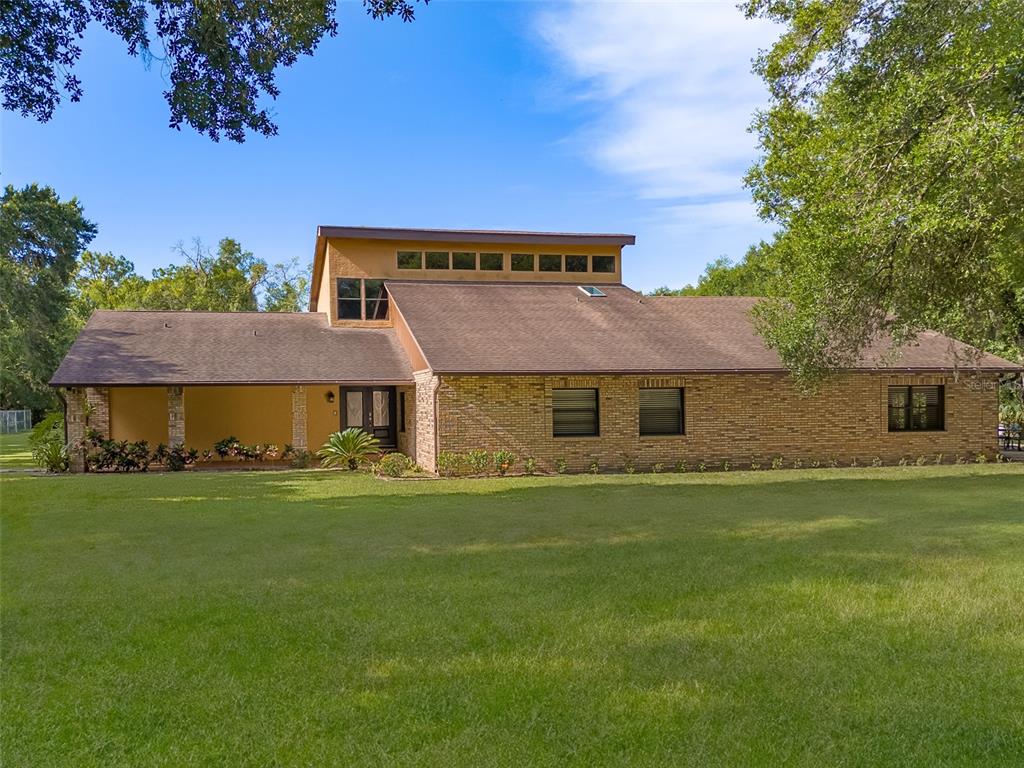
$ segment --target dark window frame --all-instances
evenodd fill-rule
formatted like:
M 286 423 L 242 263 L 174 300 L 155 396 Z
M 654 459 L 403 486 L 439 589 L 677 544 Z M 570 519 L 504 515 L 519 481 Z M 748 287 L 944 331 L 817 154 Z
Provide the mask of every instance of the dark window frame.
M 564 260 L 562 254 L 539 254 L 538 259 L 538 272 L 559 273 L 564 272 Z M 546 259 L 549 260 L 554 259 L 558 259 L 558 269 L 552 269 L 546 268 L 544 264 Z
M 504 271 L 504 253 L 492 252 L 480 252 L 478 255 L 478 266 L 480 271 Z M 489 261 L 494 259 L 492 258 L 497 256 L 498 262 L 498 266 L 494 267 L 485 266 L 485 257 L 487 257 Z
M 510 271 L 517 272 L 537 272 L 537 263 L 536 254 L 528 253 L 512 253 L 510 256 Z M 522 264 L 525 259 L 529 259 L 529 267 L 517 266 L 517 262 Z
M 566 273 L 584 273 L 588 271 L 589 263 L 589 258 L 585 255 L 566 254 L 563 258 L 563 268 Z M 582 265 L 582 268 L 576 269 L 570 269 L 570 261 L 575 265 Z
M 608 274 L 614 274 L 616 270 L 616 257 L 612 255 L 593 255 L 591 258 L 591 270 L 593 273 Z M 598 259 L 603 260 L 610 260 L 610 269 L 598 269 Z
M 936 432 L 945 431 L 945 385 L 931 385 L 890 385 L 887 389 L 887 425 L 889 433 L 916 432 Z M 918 426 L 918 421 L 915 417 L 914 395 L 916 390 L 932 390 L 936 390 L 936 404 L 934 408 L 937 424 L 927 426 Z M 897 406 L 893 406 L 893 393 L 898 390 L 905 390 L 906 394 L 904 404 Z M 925 422 L 928 422 L 928 406 L 926 401 L 924 407 Z M 898 423 L 902 420 L 902 426 Z
M 451 255 L 450 251 L 424 251 L 424 268 L 430 270 L 447 270 L 451 269 Z M 443 255 L 445 263 L 444 266 L 439 267 L 430 265 L 430 260 L 431 256 L 437 257 Z
M 564 439 L 600 437 L 600 395 L 599 388 L 593 387 L 561 387 L 552 389 L 552 437 Z M 574 413 L 593 413 L 593 432 L 583 432 L 559 433 L 555 415 L 559 411 Z M 559 407 L 555 402 L 557 392 L 578 392 L 587 391 L 593 393 L 593 407 L 582 408 L 578 407 Z
M 644 387 L 639 389 L 638 402 L 638 427 L 640 437 L 684 436 L 686 432 L 685 405 L 685 387 Z M 674 392 L 678 394 L 678 427 L 672 431 L 644 431 L 644 425 L 642 395 L 644 391 L 657 392 Z M 663 408 L 659 410 L 669 410 Z
M 386 320 L 388 315 L 389 305 L 389 296 L 383 279 L 366 278 L 362 280 L 362 288 L 364 312 L 363 320 Z M 380 290 L 375 296 L 371 297 L 371 283 L 380 285 L 374 286 Z M 374 309 L 371 311 L 371 304 Z
M 402 270 L 422 270 L 424 262 L 423 259 L 423 251 L 396 251 L 396 268 Z M 415 254 L 419 263 L 415 266 L 403 266 L 402 261 L 403 256 L 411 256 Z
M 338 320 L 363 320 L 363 284 L 361 278 L 350 278 L 340 277 L 336 279 L 336 316 Z M 358 287 L 356 296 L 347 295 L 343 296 L 342 287 L 342 283 L 351 283 Z M 348 316 L 342 312 L 342 306 L 347 307 L 356 307 L 357 316 Z
M 453 251 L 451 254 L 451 270 L 472 271 L 477 270 L 477 252 L 465 252 Z M 457 257 L 471 256 L 473 261 L 472 266 L 457 266 Z

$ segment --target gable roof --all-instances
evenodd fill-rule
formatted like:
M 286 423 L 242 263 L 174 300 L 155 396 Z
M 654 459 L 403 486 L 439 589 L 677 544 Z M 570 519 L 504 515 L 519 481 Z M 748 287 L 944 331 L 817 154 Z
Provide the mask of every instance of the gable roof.
M 606 296 L 590 298 L 572 284 L 431 282 L 388 280 L 387 287 L 431 368 L 439 373 L 580 374 L 618 373 L 779 372 L 786 370 L 777 354 L 766 346 L 755 331 L 749 312 L 759 299 L 747 297 L 646 297 L 621 285 L 600 285 Z M 972 365 L 964 362 L 963 354 L 972 348 L 931 331 L 920 335 L 918 342 L 903 349 L 896 361 L 883 360 L 881 346 L 858 368 L 900 371 L 969 369 L 988 370 L 1016 370 L 1020 367 L 985 353 Z M 951 345 L 960 355 L 959 364 L 951 352 Z
M 311 383 L 411 383 L 412 369 L 392 328 L 331 328 L 324 314 L 306 313 L 127 311 L 97 311 L 93 314 L 49 382 L 53 386 L 112 385 L 291 384 Z

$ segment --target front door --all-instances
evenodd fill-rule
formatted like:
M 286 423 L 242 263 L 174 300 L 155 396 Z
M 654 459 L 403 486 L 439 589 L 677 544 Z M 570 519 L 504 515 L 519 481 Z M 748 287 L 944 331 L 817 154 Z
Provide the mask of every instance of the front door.
M 341 387 L 341 429 L 357 427 L 362 429 L 377 438 L 383 447 L 392 448 L 396 447 L 395 412 L 395 387 Z

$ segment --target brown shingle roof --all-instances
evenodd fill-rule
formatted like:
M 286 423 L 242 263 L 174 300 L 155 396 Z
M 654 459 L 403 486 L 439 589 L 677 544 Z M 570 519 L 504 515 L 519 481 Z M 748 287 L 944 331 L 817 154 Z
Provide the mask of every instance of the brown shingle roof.
M 352 238 L 397 241 L 497 243 L 603 245 L 616 245 L 621 246 L 635 244 L 635 236 L 630 234 L 612 233 L 584 233 L 511 230 L 437 229 L 351 226 L 330 226 L 320 225 L 318 229 L 318 238 Z
M 413 381 L 411 367 L 392 329 L 331 328 L 323 314 L 176 312 L 148 311 L 95 311 L 50 381 L 55 386 L 98 385 L 166 385 L 312 383 L 401 383 Z
M 444 373 L 664 373 L 730 371 L 782 371 L 783 365 L 775 352 L 767 348 L 755 331 L 748 313 L 758 299 L 743 297 L 644 297 L 622 285 L 598 286 L 607 296 L 590 299 L 575 285 L 387 281 L 388 288 L 433 370 Z M 950 339 L 928 331 L 894 362 L 864 363 L 863 369 L 882 367 L 894 370 L 939 370 L 957 368 L 949 349 Z M 1012 370 L 1020 367 L 988 354 L 982 356 L 976 367 L 992 370 Z M 969 347 L 953 342 L 961 352 Z M 958 367 L 971 367 L 961 360 Z

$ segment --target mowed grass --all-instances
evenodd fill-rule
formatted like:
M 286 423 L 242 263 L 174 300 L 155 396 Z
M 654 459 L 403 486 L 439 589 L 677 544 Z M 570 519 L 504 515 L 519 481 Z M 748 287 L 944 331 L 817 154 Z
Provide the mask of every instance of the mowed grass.
M 29 439 L 30 431 L 16 433 L 0 434 L 0 468 L 22 468 L 35 467 L 29 445 Z
M 2 763 L 11 766 L 938 766 L 1018 766 L 1024 763 L 1024 465 L 683 475 L 532 478 L 479 481 L 385 482 L 338 472 L 191 473 L 143 476 L 9 477 L 2 479 Z

